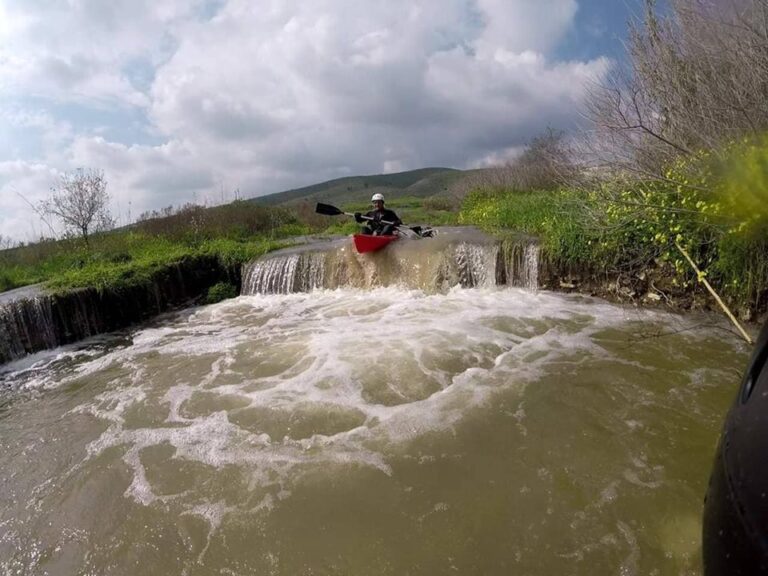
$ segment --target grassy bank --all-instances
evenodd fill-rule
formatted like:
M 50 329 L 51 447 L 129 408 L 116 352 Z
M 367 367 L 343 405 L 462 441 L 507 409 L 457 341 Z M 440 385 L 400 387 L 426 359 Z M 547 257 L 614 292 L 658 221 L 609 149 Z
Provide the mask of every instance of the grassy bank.
M 586 190 L 558 189 L 543 191 L 520 191 L 502 187 L 479 188 L 465 198 L 459 217 L 459 223 L 476 225 L 498 234 L 515 231 L 538 235 L 546 257 L 557 265 L 575 267 L 590 273 L 613 277 L 652 278 L 650 287 L 663 296 L 703 291 L 699 282 L 705 277 L 730 304 L 746 317 L 765 311 L 768 306 L 768 209 L 765 202 L 768 188 L 764 168 L 768 163 L 768 143 L 741 144 L 715 154 L 703 154 L 668 166 L 666 181 L 615 178 L 603 181 Z M 701 270 L 701 279 L 685 259 L 680 248 L 688 252 Z
M 231 205 L 207 209 L 190 205 L 169 216 L 151 219 L 120 230 L 94 235 L 89 249 L 77 238 L 42 242 L 0 252 L 0 290 L 7 290 L 26 285 L 43 282 L 56 291 L 85 287 L 107 289 L 147 282 L 160 269 L 187 258 L 204 255 L 217 257 L 224 265 L 236 266 L 285 245 L 287 238 L 310 232 L 311 228 L 282 209 L 260 207 L 247 203 L 239 202 Z
M 6 290 L 34 283 L 42 282 L 55 291 L 84 287 L 107 289 L 138 283 L 148 282 L 152 275 L 160 269 L 189 257 L 204 255 L 216 256 L 223 264 L 236 266 L 277 248 L 284 246 L 285 242 L 277 238 L 254 238 L 247 240 L 215 239 L 203 241 L 193 245 L 136 232 L 110 234 L 108 241 L 94 242 L 95 248 L 90 251 L 83 250 L 76 242 L 67 241 L 50 248 L 50 255 L 28 263 L 18 263 L 12 266 L 4 266 L 0 275 L 0 290 Z
M 593 264 L 597 255 L 594 247 L 596 235 L 587 225 L 587 219 L 576 194 L 565 190 L 547 191 L 516 191 L 501 187 L 477 189 L 465 198 L 457 221 L 463 225 L 475 225 L 500 236 L 510 233 L 523 233 L 537 236 L 547 257 L 557 263 L 583 266 Z M 607 253 L 600 257 L 608 263 Z

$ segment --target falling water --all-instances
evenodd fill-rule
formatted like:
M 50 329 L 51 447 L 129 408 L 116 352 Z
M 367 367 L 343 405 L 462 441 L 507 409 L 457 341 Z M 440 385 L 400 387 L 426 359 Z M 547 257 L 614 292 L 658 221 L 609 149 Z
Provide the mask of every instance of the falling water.
M 538 246 L 528 239 L 502 249 L 496 241 L 471 228 L 447 228 L 437 238 L 404 240 L 391 244 L 384 250 L 374 253 L 358 254 L 349 240 L 290 249 L 272 254 L 248 264 L 244 269 L 242 293 L 247 294 L 287 294 L 322 289 L 351 288 L 370 289 L 386 286 L 396 286 L 433 292 L 444 292 L 455 286 L 466 288 L 491 286 L 498 284 L 536 289 L 538 285 Z
M 204 294 L 211 285 L 222 280 L 239 281 L 239 272 L 228 269 L 216 257 L 200 256 L 171 264 L 155 271 L 150 281 L 126 285 L 114 290 L 80 289 L 50 295 L 37 285 L 0 294 L 0 365 L 27 354 L 69 343 L 124 327 L 152 317 L 180 304 L 189 305 L 191 300 Z
M 294 253 L 266 258 L 245 268 L 243 276 L 243 293 L 264 293 L 285 294 L 299 292 L 307 292 L 325 285 L 327 251 L 309 252 Z
M 58 344 L 54 333 L 51 300 L 48 296 L 35 296 L 28 299 L 13 301 L 0 305 L 0 363 L 23 355 L 30 351 L 54 347 Z
M 529 237 L 521 236 L 512 240 L 506 240 L 500 244 L 496 273 L 497 284 L 521 287 L 533 290 L 539 288 L 539 270 L 540 248 L 537 242 Z

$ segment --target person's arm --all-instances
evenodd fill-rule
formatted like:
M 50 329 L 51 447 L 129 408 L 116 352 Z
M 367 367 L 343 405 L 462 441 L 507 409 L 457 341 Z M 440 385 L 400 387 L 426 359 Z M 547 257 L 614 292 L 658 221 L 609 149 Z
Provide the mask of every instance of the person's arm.
M 355 212 L 354 215 L 355 219 L 358 223 L 371 222 L 371 220 L 368 220 L 374 217 L 374 211 L 370 211 L 362 215 L 360 212 Z
M 403 224 L 401 220 L 399 218 L 394 211 L 390 210 L 389 209 L 389 214 L 387 219 L 395 224 L 395 226 L 399 226 Z

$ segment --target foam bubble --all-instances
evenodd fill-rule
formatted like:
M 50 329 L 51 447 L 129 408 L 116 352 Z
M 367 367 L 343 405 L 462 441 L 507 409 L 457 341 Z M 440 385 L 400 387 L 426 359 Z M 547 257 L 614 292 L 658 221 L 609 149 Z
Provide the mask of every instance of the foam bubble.
M 49 367 L 44 382 L 69 383 L 88 378 L 103 390 L 76 410 L 109 423 L 107 430 L 87 446 L 91 459 L 111 448 L 120 447 L 132 478 L 126 496 L 145 506 L 158 502 L 180 506 L 183 513 L 204 517 L 213 531 L 231 510 L 216 498 L 215 484 L 219 476 L 234 473 L 253 495 L 256 510 L 275 505 L 306 473 L 330 467 L 363 466 L 391 475 L 388 455 L 400 445 L 434 431 L 447 430 L 498 391 L 522 390 L 553 363 L 577 364 L 587 357 L 609 357 L 611 352 L 592 338 L 598 332 L 630 322 L 677 323 L 675 318 L 658 313 L 629 311 L 593 299 L 511 289 L 454 289 L 442 294 L 383 287 L 372 291 L 329 290 L 303 294 L 245 296 L 171 317 L 163 324 L 134 332 L 131 344 L 81 354 L 73 367 Z M 201 466 L 204 478 L 192 491 L 162 492 L 152 483 L 154 469 L 186 462 Z M 654 485 L 657 473 L 637 467 L 625 473 L 626 481 Z M 167 448 L 171 462 L 146 461 L 141 455 L 159 447 Z M 162 412 L 160 418 L 127 419 L 137 409 Z M 525 435 L 525 412 L 522 404 L 513 416 Z M 28 385 L 41 385 L 34 376 Z

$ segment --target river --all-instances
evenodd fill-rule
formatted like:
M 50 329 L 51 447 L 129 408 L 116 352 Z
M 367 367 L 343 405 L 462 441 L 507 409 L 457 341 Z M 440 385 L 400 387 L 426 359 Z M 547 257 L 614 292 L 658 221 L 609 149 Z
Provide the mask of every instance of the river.
M 136 574 L 413 575 L 460 574 L 509 575 L 700 575 L 700 520 L 702 503 L 717 438 L 749 351 L 717 318 L 624 308 L 591 298 L 515 288 L 455 288 L 442 293 L 389 287 L 246 296 L 165 316 L 148 325 L 32 356 L 1 368 L 0 385 L 0 574 Z

